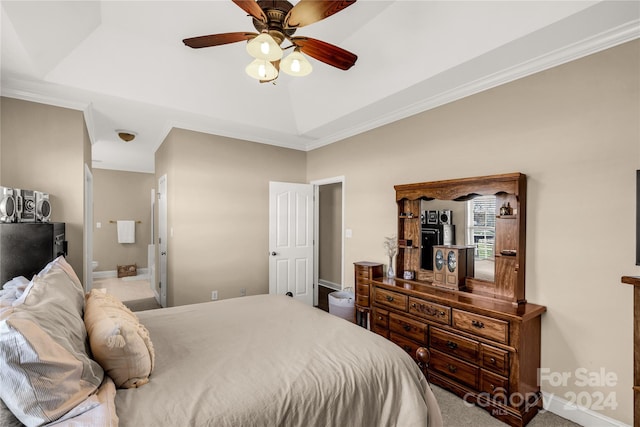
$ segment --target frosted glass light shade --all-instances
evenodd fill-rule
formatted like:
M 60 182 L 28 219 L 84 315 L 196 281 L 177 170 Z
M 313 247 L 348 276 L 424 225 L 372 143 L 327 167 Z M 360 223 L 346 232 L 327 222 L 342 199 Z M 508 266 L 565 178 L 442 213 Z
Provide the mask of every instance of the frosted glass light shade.
M 267 60 L 256 59 L 247 66 L 245 70 L 248 75 L 258 80 L 264 80 L 268 81 L 277 78 L 278 74 L 278 70 L 274 67 L 272 63 Z
M 253 57 L 257 59 L 261 59 L 271 61 L 275 61 L 281 59 L 283 55 L 283 51 L 273 38 L 266 32 L 259 35 L 248 42 L 246 48 L 247 52 Z
M 306 58 L 301 53 L 297 48 L 296 50 L 283 59 L 280 64 L 280 69 L 287 74 L 294 76 L 305 76 L 312 72 L 312 66 Z

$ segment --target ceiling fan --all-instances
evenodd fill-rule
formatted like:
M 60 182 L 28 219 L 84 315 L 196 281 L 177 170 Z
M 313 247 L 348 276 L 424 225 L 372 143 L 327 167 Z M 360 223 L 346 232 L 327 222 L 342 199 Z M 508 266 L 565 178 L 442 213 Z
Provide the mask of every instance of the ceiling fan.
M 192 48 L 204 48 L 243 41 L 247 41 L 247 52 L 256 59 L 246 67 L 246 73 L 262 82 L 274 81 L 278 76 L 280 70 L 290 75 L 301 76 L 309 74 L 312 67 L 302 53 L 341 70 L 347 70 L 353 66 L 357 59 L 356 55 L 341 48 L 323 41 L 303 36 L 293 36 L 297 29 L 329 17 L 353 4 L 357 0 L 300 0 L 295 6 L 285 0 L 231 0 L 253 18 L 253 24 L 258 32 L 237 32 L 208 35 L 183 39 L 184 44 Z M 286 38 L 292 44 L 283 49 L 294 48 L 294 52 L 282 59 L 283 50 L 280 46 Z

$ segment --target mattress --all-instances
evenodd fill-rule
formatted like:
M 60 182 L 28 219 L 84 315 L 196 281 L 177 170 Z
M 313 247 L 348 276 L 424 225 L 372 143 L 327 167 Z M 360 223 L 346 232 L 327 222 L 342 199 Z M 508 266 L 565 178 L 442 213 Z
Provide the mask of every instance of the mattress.
M 410 357 L 393 343 L 343 319 L 284 296 L 259 295 L 136 313 L 149 332 L 156 352 L 155 368 L 148 384 L 136 389 L 120 389 L 116 395 L 116 408 L 121 426 L 366 426 L 440 426 L 442 422 L 438 405 L 421 371 Z

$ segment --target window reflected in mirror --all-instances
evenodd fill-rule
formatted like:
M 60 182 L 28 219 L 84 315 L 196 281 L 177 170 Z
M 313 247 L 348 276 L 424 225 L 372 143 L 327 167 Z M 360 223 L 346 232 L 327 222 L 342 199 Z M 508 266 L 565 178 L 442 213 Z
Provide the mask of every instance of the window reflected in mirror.
M 476 279 L 494 281 L 495 261 L 495 237 L 496 215 L 496 196 L 481 196 L 467 201 L 465 235 L 466 245 L 474 245 L 474 265 L 475 271 L 474 275 Z

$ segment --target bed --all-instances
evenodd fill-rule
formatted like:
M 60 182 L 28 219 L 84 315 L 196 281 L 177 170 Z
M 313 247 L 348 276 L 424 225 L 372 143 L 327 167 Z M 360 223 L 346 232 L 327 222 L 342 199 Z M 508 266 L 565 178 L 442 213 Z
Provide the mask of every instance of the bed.
M 17 308 L 25 304 L 38 307 L 32 300 L 39 294 L 27 286 L 24 294 L 11 303 L 13 313 L 0 312 L 0 397 L 19 418 L 29 426 L 58 421 L 60 425 L 187 426 L 438 426 L 442 424 L 439 407 L 422 373 L 413 360 L 400 348 L 379 336 L 338 317 L 308 306 L 286 296 L 261 295 L 127 314 L 140 323 L 132 328 L 148 340 L 140 346 L 149 349 L 150 357 L 139 363 L 146 375 L 135 375 L 126 384 L 104 363 L 103 377 L 97 382 L 101 365 L 94 360 L 101 350 L 94 349 L 93 335 L 99 328 L 88 322 L 83 344 L 89 356 L 81 373 L 82 384 L 93 378 L 94 389 L 70 410 L 45 413 L 45 420 L 16 407 L 12 378 L 26 370 L 44 372 L 31 366 L 8 365 L 8 329 Z M 70 274 L 68 264 L 59 262 L 56 280 Z M 49 280 L 37 281 L 33 287 L 60 289 Z M 129 339 L 120 321 L 118 332 L 106 332 L 119 339 Z M 82 312 L 87 317 L 94 311 L 88 298 Z M 50 306 L 67 304 L 45 299 Z M 107 298 L 96 294 L 96 301 Z M 122 349 L 135 346 L 128 342 Z

